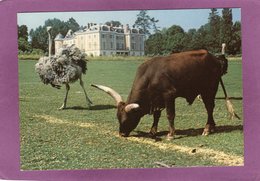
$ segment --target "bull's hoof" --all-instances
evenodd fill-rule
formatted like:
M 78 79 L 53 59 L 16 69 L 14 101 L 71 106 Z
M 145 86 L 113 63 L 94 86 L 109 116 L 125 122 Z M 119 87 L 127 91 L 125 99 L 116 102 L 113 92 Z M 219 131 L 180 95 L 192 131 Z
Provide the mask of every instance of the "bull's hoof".
M 119 136 L 122 137 L 128 137 L 129 135 L 129 133 L 123 133 L 119 132 Z
M 215 128 L 206 127 L 203 132 L 202 135 L 205 136 L 206 136 L 214 132 L 215 130 Z
M 155 137 L 157 132 L 158 131 L 154 128 L 151 128 L 150 132 L 149 133 L 151 137 Z
M 207 130 L 204 130 L 202 134 L 202 136 L 206 136 L 210 134 L 211 133 Z
M 166 140 L 168 140 L 169 141 L 174 139 L 174 135 L 168 133 L 167 138 L 166 136 Z

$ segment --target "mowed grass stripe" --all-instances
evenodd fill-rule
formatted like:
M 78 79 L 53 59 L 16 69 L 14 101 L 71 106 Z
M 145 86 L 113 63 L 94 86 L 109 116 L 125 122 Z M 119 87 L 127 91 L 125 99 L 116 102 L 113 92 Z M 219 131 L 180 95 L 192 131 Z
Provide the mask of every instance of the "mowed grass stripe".
M 211 149 L 201 148 L 196 148 L 196 150 L 194 154 L 193 151 L 195 148 L 188 147 L 186 146 L 182 146 L 171 143 L 167 144 L 168 143 L 157 142 L 141 138 L 131 137 L 128 138 L 128 140 L 139 143 L 150 145 L 157 148 L 161 150 L 175 151 L 183 153 L 190 155 L 194 155 L 197 154 L 201 155 L 207 159 L 209 159 L 215 162 L 217 162 L 221 164 L 221 165 L 230 166 L 243 166 L 244 164 L 244 158 L 236 155 L 233 155 Z
M 240 156 L 228 154 L 221 151 L 217 151 L 212 149 L 204 148 L 194 148 L 186 146 L 181 146 L 176 144 L 170 143 L 155 142 L 154 140 L 149 140 L 144 138 L 136 137 L 128 137 L 127 140 L 130 141 L 141 144 L 153 146 L 153 148 L 156 148 L 160 150 L 173 151 L 179 152 L 190 155 L 201 155 L 204 159 L 209 159 L 222 165 L 229 166 L 243 166 L 244 164 L 244 158 Z M 70 121 L 57 118 L 52 116 L 46 115 L 35 115 L 34 117 L 52 124 L 62 124 L 67 126 L 71 126 L 87 128 L 92 128 L 97 127 L 97 125 L 89 123 L 78 123 L 74 121 Z M 118 137 L 118 133 L 114 133 L 110 135 L 112 135 Z M 195 153 L 191 150 L 193 150 L 196 149 Z
M 94 127 L 94 125 L 90 123 L 78 123 L 74 121 L 71 121 L 70 119 L 70 121 L 57 118 L 52 116 L 46 115 L 36 115 L 33 117 L 37 118 L 41 118 L 38 120 L 43 120 L 47 122 L 47 123 L 56 124 L 62 124 L 68 126 L 74 126 L 78 127 L 87 128 Z

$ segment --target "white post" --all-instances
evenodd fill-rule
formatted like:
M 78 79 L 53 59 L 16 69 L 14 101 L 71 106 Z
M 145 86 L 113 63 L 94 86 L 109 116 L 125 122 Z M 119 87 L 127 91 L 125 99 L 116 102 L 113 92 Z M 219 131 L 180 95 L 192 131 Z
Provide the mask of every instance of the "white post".
M 49 61 L 51 57 L 52 41 L 51 38 L 50 31 L 52 27 L 50 26 L 48 26 L 47 29 L 48 36 L 49 46 Z
M 222 43 L 222 55 L 225 55 L 225 51 L 226 45 L 225 43 Z

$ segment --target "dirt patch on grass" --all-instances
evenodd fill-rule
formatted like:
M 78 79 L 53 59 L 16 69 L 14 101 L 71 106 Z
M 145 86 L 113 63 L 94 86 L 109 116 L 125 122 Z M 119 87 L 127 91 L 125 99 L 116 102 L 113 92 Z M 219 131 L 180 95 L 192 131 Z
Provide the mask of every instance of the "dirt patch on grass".
M 75 126 L 77 127 L 88 128 L 96 126 L 90 123 L 82 123 L 75 121 L 70 120 L 70 121 L 57 118 L 52 116 L 46 115 L 36 115 L 33 117 L 37 118 L 41 118 L 38 120 L 42 120 L 52 124 L 61 124 L 69 126 Z
M 209 159 L 222 165 L 227 166 L 243 166 L 244 164 L 244 158 L 240 156 L 228 154 L 223 152 L 205 148 L 193 148 L 185 146 L 181 146 L 171 143 L 167 143 L 157 142 L 141 138 L 130 137 L 126 139 L 128 140 L 139 143 L 150 145 L 161 150 L 175 151 L 184 153 L 190 155 L 201 155 L 203 159 Z

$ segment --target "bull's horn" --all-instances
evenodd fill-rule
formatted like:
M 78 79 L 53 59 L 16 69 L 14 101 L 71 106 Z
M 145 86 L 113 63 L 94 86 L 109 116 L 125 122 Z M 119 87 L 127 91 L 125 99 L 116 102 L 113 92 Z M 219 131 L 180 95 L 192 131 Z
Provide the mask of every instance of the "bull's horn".
M 105 92 L 111 96 L 112 97 L 113 97 L 116 102 L 117 106 L 118 106 L 119 103 L 123 101 L 121 96 L 114 90 L 108 87 L 102 85 L 98 85 L 92 84 L 90 85 Z
M 133 103 L 132 104 L 128 104 L 125 108 L 125 112 L 130 112 L 132 110 L 138 109 L 140 107 L 139 104 Z

